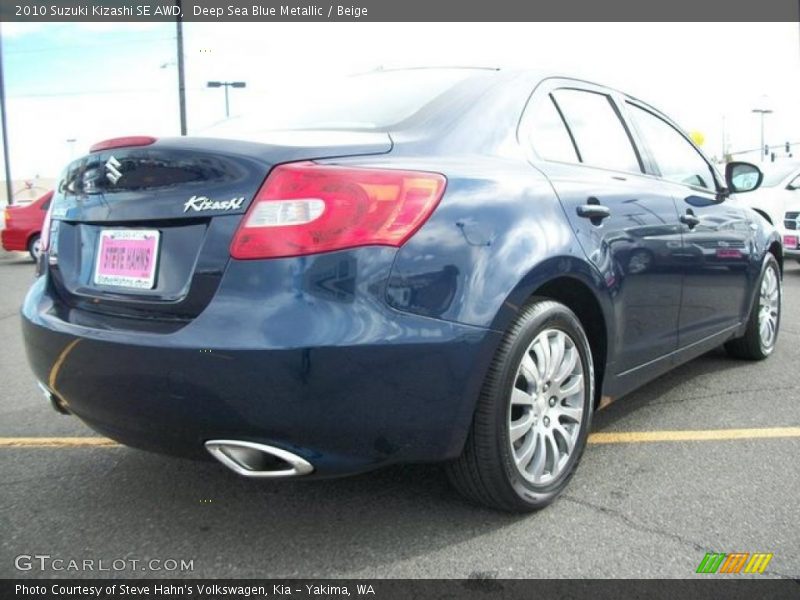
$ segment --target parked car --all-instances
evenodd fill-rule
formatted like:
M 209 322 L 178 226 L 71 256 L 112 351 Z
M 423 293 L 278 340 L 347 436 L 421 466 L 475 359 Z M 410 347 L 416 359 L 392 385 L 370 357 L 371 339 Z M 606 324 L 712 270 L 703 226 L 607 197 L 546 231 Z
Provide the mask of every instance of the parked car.
M 255 478 L 322 477 L 356 473 L 395 463 L 443 461 L 454 486 L 472 500 L 512 512 L 536 509 L 550 503 L 567 484 L 584 450 L 594 411 L 676 366 L 722 344 L 735 357 L 763 360 L 774 351 L 780 323 L 782 252 L 779 234 L 762 217 L 728 200 L 731 194 L 756 189 L 762 173 L 747 162 L 727 165 L 725 181 L 683 131 L 653 107 L 618 91 L 576 79 L 488 69 L 411 69 L 364 74 L 331 87 L 325 101 L 290 102 L 294 130 L 269 133 L 252 124 L 241 133 L 257 140 L 120 138 L 102 142 L 67 167 L 54 197 L 37 278 L 22 308 L 26 353 L 42 388 L 58 410 L 73 413 L 99 432 L 131 446 L 196 458 L 212 456 L 238 474 Z
M 742 196 L 739 201 L 752 208 L 777 227 L 781 234 L 785 255 L 800 261 L 800 162 L 784 162 L 770 165 L 764 170 L 764 177 L 760 188 L 753 193 Z
M 22 206 L 8 206 L 4 212 L 5 225 L 0 234 L 3 248 L 8 251 L 27 251 L 33 260 L 37 261 L 41 252 L 40 238 L 43 224 L 54 191 L 50 191 L 33 202 Z

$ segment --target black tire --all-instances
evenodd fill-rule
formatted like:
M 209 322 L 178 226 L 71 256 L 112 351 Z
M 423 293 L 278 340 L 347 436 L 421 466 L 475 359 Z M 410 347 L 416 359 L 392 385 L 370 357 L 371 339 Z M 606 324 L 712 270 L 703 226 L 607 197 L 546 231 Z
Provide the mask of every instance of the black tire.
M 36 234 L 30 238 L 27 248 L 30 256 L 34 262 L 38 262 L 38 256 L 36 250 L 37 245 L 40 241 L 40 234 Z
M 505 511 L 524 512 L 540 509 L 551 503 L 565 487 L 572 476 L 584 450 L 594 408 L 594 368 L 588 339 L 580 322 L 573 312 L 563 304 L 544 298 L 535 298 L 521 311 L 506 333 L 488 371 L 477 405 L 470 432 L 461 456 L 447 466 L 448 477 L 458 491 L 472 501 Z M 553 481 L 545 485 L 537 485 L 522 476 L 514 459 L 509 429 L 510 405 L 509 399 L 518 377 L 517 371 L 530 345 L 541 332 L 554 329 L 563 332 L 571 339 L 578 354 L 583 371 L 583 409 L 576 440 L 562 471 Z
M 728 354 L 735 358 L 750 360 L 762 360 L 767 358 L 774 350 L 779 331 L 782 305 L 781 271 L 778 262 L 772 254 L 768 254 L 768 258 L 762 270 L 756 291 L 756 296 L 749 316 L 745 333 L 742 337 L 731 340 L 724 345 Z M 759 314 L 764 301 L 761 292 L 763 283 L 769 271 L 772 271 L 777 283 L 777 315 L 774 335 L 770 343 L 765 343 L 760 333 L 759 326 Z

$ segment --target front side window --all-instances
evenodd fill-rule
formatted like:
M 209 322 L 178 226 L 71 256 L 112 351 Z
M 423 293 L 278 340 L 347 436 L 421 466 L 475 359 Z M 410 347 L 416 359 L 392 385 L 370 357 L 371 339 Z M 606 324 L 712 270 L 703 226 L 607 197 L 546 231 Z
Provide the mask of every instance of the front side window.
M 580 161 L 586 165 L 622 171 L 641 173 L 641 167 L 629 136 L 613 105 L 610 97 L 605 94 L 573 89 L 560 89 L 553 92 L 553 97 L 560 110 L 575 141 Z
M 663 178 L 670 181 L 713 191 L 717 189 L 716 182 L 711 167 L 689 141 L 670 124 L 648 111 L 629 103 L 631 117 L 651 151 Z

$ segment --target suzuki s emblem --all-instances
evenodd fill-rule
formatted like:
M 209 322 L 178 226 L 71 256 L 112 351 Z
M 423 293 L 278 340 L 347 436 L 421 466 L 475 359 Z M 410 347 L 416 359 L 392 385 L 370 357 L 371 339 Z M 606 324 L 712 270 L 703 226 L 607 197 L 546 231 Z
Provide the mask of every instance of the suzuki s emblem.
M 122 172 L 120 170 L 121 164 L 114 156 L 110 156 L 105 165 L 106 173 L 106 177 L 111 183 L 115 185 L 122 176 Z
M 196 211 L 217 210 L 232 210 L 239 209 L 245 201 L 245 197 L 235 197 L 228 200 L 220 201 L 211 201 L 208 197 L 195 195 L 188 199 L 184 204 L 184 213 L 190 210 Z

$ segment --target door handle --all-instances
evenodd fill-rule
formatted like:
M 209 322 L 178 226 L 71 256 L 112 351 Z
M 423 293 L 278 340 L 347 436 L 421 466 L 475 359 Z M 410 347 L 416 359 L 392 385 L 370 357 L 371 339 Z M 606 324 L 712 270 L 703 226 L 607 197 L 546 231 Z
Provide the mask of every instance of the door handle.
M 680 216 L 680 221 L 688 226 L 689 229 L 693 229 L 697 225 L 700 223 L 700 219 L 692 212 L 689 209 L 686 213 Z
M 577 207 L 577 214 L 581 217 L 590 219 L 594 225 L 600 224 L 601 221 L 609 217 L 611 213 L 608 207 L 598 204 L 587 204 L 585 205 L 581 205 Z

